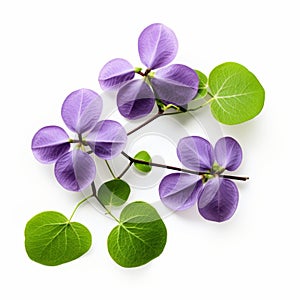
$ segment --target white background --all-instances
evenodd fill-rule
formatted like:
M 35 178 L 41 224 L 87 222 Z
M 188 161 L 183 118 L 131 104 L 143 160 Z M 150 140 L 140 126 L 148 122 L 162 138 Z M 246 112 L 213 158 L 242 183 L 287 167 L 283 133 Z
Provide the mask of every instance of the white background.
M 300 239 L 298 164 L 299 114 L 299 10 L 296 1 L 289 0 L 283 1 L 232 1 L 155 1 L 12 1 L 0 3 L 0 22 L 1 148 L 1 265 L 1 299 L 128 299 L 177 299 L 181 298 L 213 300 L 218 299 L 299 299 Z M 30 149 L 31 138 L 40 127 L 52 124 L 63 125 L 60 115 L 61 104 L 69 93 L 82 87 L 91 88 L 101 94 L 97 79 L 100 68 L 109 60 L 116 57 L 123 57 L 140 67 L 136 39 L 143 28 L 154 22 L 162 22 L 174 30 L 179 41 L 179 51 L 175 62 L 183 63 L 207 73 L 218 64 L 228 61 L 236 61 L 246 66 L 258 77 L 266 91 L 265 107 L 260 115 L 251 121 L 238 126 L 221 126 L 222 132 L 237 139 L 244 149 L 244 161 L 236 173 L 250 176 L 250 181 L 238 184 L 240 191 L 240 203 L 236 214 L 229 222 L 218 224 L 205 221 L 198 215 L 196 207 L 186 212 L 163 216 L 168 230 L 168 243 L 162 255 L 147 265 L 136 269 L 123 269 L 113 262 L 106 249 L 106 237 L 115 224 L 103 215 L 92 205 L 85 204 L 73 219 L 86 225 L 94 235 L 92 249 L 78 260 L 58 267 L 48 267 L 32 262 L 25 253 L 23 232 L 26 223 L 33 215 L 46 210 L 57 210 L 68 216 L 81 196 L 66 191 L 56 183 L 51 166 L 43 166 L 34 159 Z M 141 189 L 138 185 L 131 200 L 157 201 L 158 196 L 156 188 Z M 165 160 L 176 158 L 173 147 L 165 156 Z M 198 114 L 209 119 L 209 108 Z M 153 142 L 143 145 L 150 153 Z M 159 130 L 159 119 L 150 129 Z M 143 142 L 136 140 L 135 148 Z

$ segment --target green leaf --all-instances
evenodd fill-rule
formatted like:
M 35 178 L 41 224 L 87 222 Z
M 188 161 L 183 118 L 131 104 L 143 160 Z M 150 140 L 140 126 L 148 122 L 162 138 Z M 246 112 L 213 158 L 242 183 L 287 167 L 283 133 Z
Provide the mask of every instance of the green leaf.
M 161 254 L 166 244 L 167 234 L 166 228 L 158 213 L 152 206 L 145 202 L 137 201 L 126 206 L 121 213 L 120 218 L 120 224 L 113 229 L 108 237 L 108 250 L 113 260 L 121 266 L 128 268 L 140 266 L 145 264 L 157 257 Z
M 206 75 L 203 73 L 197 70 L 194 71 L 197 73 L 199 80 L 199 86 L 197 95 L 194 97 L 194 101 L 196 99 L 200 99 L 205 97 L 207 93 L 207 89 L 208 85 L 207 84 L 208 80 Z
M 149 152 L 144 151 L 140 151 L 135 155 L 134 159 L 140 160 L 141 161 L 150 162 L 152 161 L 151 156 L 147 153 Z M 146 165 L 138 163 L 134 163 L 135 168 L 140 171 L 146 173 L 150 172 L 152 168 L 152 166 L 148 165 Z
M 253 73 L 243 66 L 237 63 L 227 62 L 216 67 L 209 75 L 209 87 L 213 97 L 211 100 L 211 110 L 213 115 L 219 122 L 230 125 L 237 124 L 250 120 L 259 114 L 263 107 L 264 103 L 265 93 L 263 88 Z
M 130 193 L 130 186 L 124 181 L 120 179 L 113 179 L 113 180 L 103 183 L 100 187 L 98 191 L 98 197 L 102 204 L 107 205 L 118 206 L 122 205 L 128 200 Z
M 25 229 L 25 246 L 28 256 L 34 261 L 44 265 L 53 266 L 62 264 L 76 259 L 88 251 L 91 245 L 91 235 L 88 229 L 80 223 L 74 222 L 70 222 L 65 216 L 58 212 L 52 211 L 46 211 L 35 216 L 30 220 L 28 222 Z

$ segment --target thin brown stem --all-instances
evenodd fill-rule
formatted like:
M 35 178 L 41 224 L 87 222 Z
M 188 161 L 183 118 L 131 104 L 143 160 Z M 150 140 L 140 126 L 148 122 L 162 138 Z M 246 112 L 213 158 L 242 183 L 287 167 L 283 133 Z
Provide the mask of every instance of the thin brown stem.
M 132 165 L 134 163 L 130 161 L 126 168 L 125 168 L 117 178 L 120 179 L 125 175 Z
M 177 171 L 191 174 L 198 175 L 215 175 L 208 172 L 202 172 L 186 169 L 172 166 L 156 163 L 152 162 L 148 162 L 141 160 L 140 160 L 133 158 L 123 151 L 122 154 L 125 157 L 129 160 L 131 164 L 135 163 L 140 164 L 147 165 L 155 167 L 163 168 Z M 244 177 L 229 175 L 225 175 L 214 174 L 217 176 L 224 178 L 232 179 L 237 180 L 245 181 L 249 179 L 249 177 Z
M 136 73 L 144 77 L 145 75 L 146 74 L 141 71 L 140 71 L 136 72 Z
M 221 175 L 218 176 L 220 177 L 230 179 L 244 181 L 249 180 L 249 177 L 236 176 L 232 175 L 221 174 Z
M 160 111 L 157 111 L 159 112 L 147 120 L 143 123 L 138 126 L 127 133 L 127 137 L 128 136 L 139 130 L 156 119 L 164 114 Z

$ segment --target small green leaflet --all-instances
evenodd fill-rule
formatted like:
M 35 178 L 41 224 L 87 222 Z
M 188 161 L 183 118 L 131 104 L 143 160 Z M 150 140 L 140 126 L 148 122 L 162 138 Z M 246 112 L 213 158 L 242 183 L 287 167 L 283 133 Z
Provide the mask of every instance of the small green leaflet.
M 208 83 L 210 91 L 213 97 L 210 101 L 211 103 L 211 110 L 213 115 L 219 122 L 230 125 L 242 123 L 251 119 L 258 115 L 262 109 L 264 104 L 265 93 L 263 88 L 253 73 L 243 66 L 237 63 L 228 62 L 220 65 L 213 69 L 209 76 L 209 80 Z
M 197 70 L 194 71 L 197 73 L 199 80 L 199 86 L 197 95 L 195 96 L 193 100 L 200 99 L 205 97 L 207 93 L 207 86 L 208 88 L 207 82 L 208 80 L 206 75 L 201 72 Z
M 128 198 L 130 194 L 130 186 L 124 181 L 120 179 L 114 179 L 107 182 L 103 183 L 100 187 L 98 191 L 98 197 L 102 204 L 106 205 L 117 206 L 123 205 L 128 199 Z
M 44 265 L 54 266 L 69 262 L 81 256 L 89 250 L 92 239 L 89 230 L 82 224 L 75 222 L 70 222 L 65 216 L 58 212 L 52 211 L 47 211 L 38 214 L 28 221 L 25 230 L 25 246 L 28 256 L 34 261 Z
M 140 266 L 145 264 L 157 257 L 161 254 L 165 246 L 167 238 L 167 230 L 162 220 L 156 210 L 152 206 L 145 202 L 137 201 L 126 206 L 121 213 L 119 225 L 114 228 L 108 237 L 108 250 L 113 260 L 121 266 L 128 268 Z
M 147 162 L 151 162 L 152 161 L 151 157 L 148 152 L 144 151 L 141 151 L 137 153 L 134 158 L 135 159 Z M 135 168 L 140 171 L 146 173 L 150 172 L 152 168 L 152 166 L 148 165 L 146 165 L 138 163 L 134 163 Z

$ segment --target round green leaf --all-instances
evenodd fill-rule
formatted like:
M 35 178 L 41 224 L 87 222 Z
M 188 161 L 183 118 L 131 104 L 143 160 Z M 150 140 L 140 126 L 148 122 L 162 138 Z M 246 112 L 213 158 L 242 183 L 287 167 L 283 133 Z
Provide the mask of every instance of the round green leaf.
M 91 235 L 88 229 L 80 223 L 74 222 L 70 222 L 65 216 L 58 212 L 52 211 L 46 211 L 35 216 L 30 220 L 28 222 L 25 229 L 25 246 L 28 256 L 34 261 L 44 265 L 53 266 L 62 264 L 76 259 L 88 251 L 91 245 Z
M 197 95 L 194 97 L 194 101 L 196 99 L 200 99 L 205 97 L 207 93 L 207 86 L 208 88 L 207 81 L 208 81 L 207 76 L 203 73 L 197 70 L 194 71 L 197 73 L 199 80 L 199 86 Z
M 151 157 L 148 152 L 144 151 L 141 151 L 137 153 L 134 158 L 135 159 L 142 161 L 144 161 L 148 163 L 152 161 Z M 144 164 L 138 163 L 134 163 L 135 168 L 140 171 L 146 173 L 150 172 L 152 168 L 152 166 Z
M 121 266 L 128 268 L 140 266 L 145 264 L 157 257 L 161 254 L 166 244 L 167 234 L 166 228 L 158 213 L 152 206 L 145 202 L 137 201 L 126 206 L 121 213 L 119 225 L 114 228 L 108 237 L 108 250 L 113 260 Z
M 243 66 L 237 63 L 227 62 L 216 67 L 209 75 L 209 87 L 213 97 L 211 100 L 211 110 L 213 115 L 219 122 L 230 125 L 242 123 L 251 119 L 258 115 L 262 109 L 264 104 L 265 93 L 263 88 L 258 80 L 253 73 Z
M 100 187 L 98 191 L 98 197 L 102 204 L 107 205 L 118 206 L 122 205 L 128 200 L 130 193 L 130 186 L 124 181 L 120 179 L 113 179 L 113 180 L 103 183 Z

